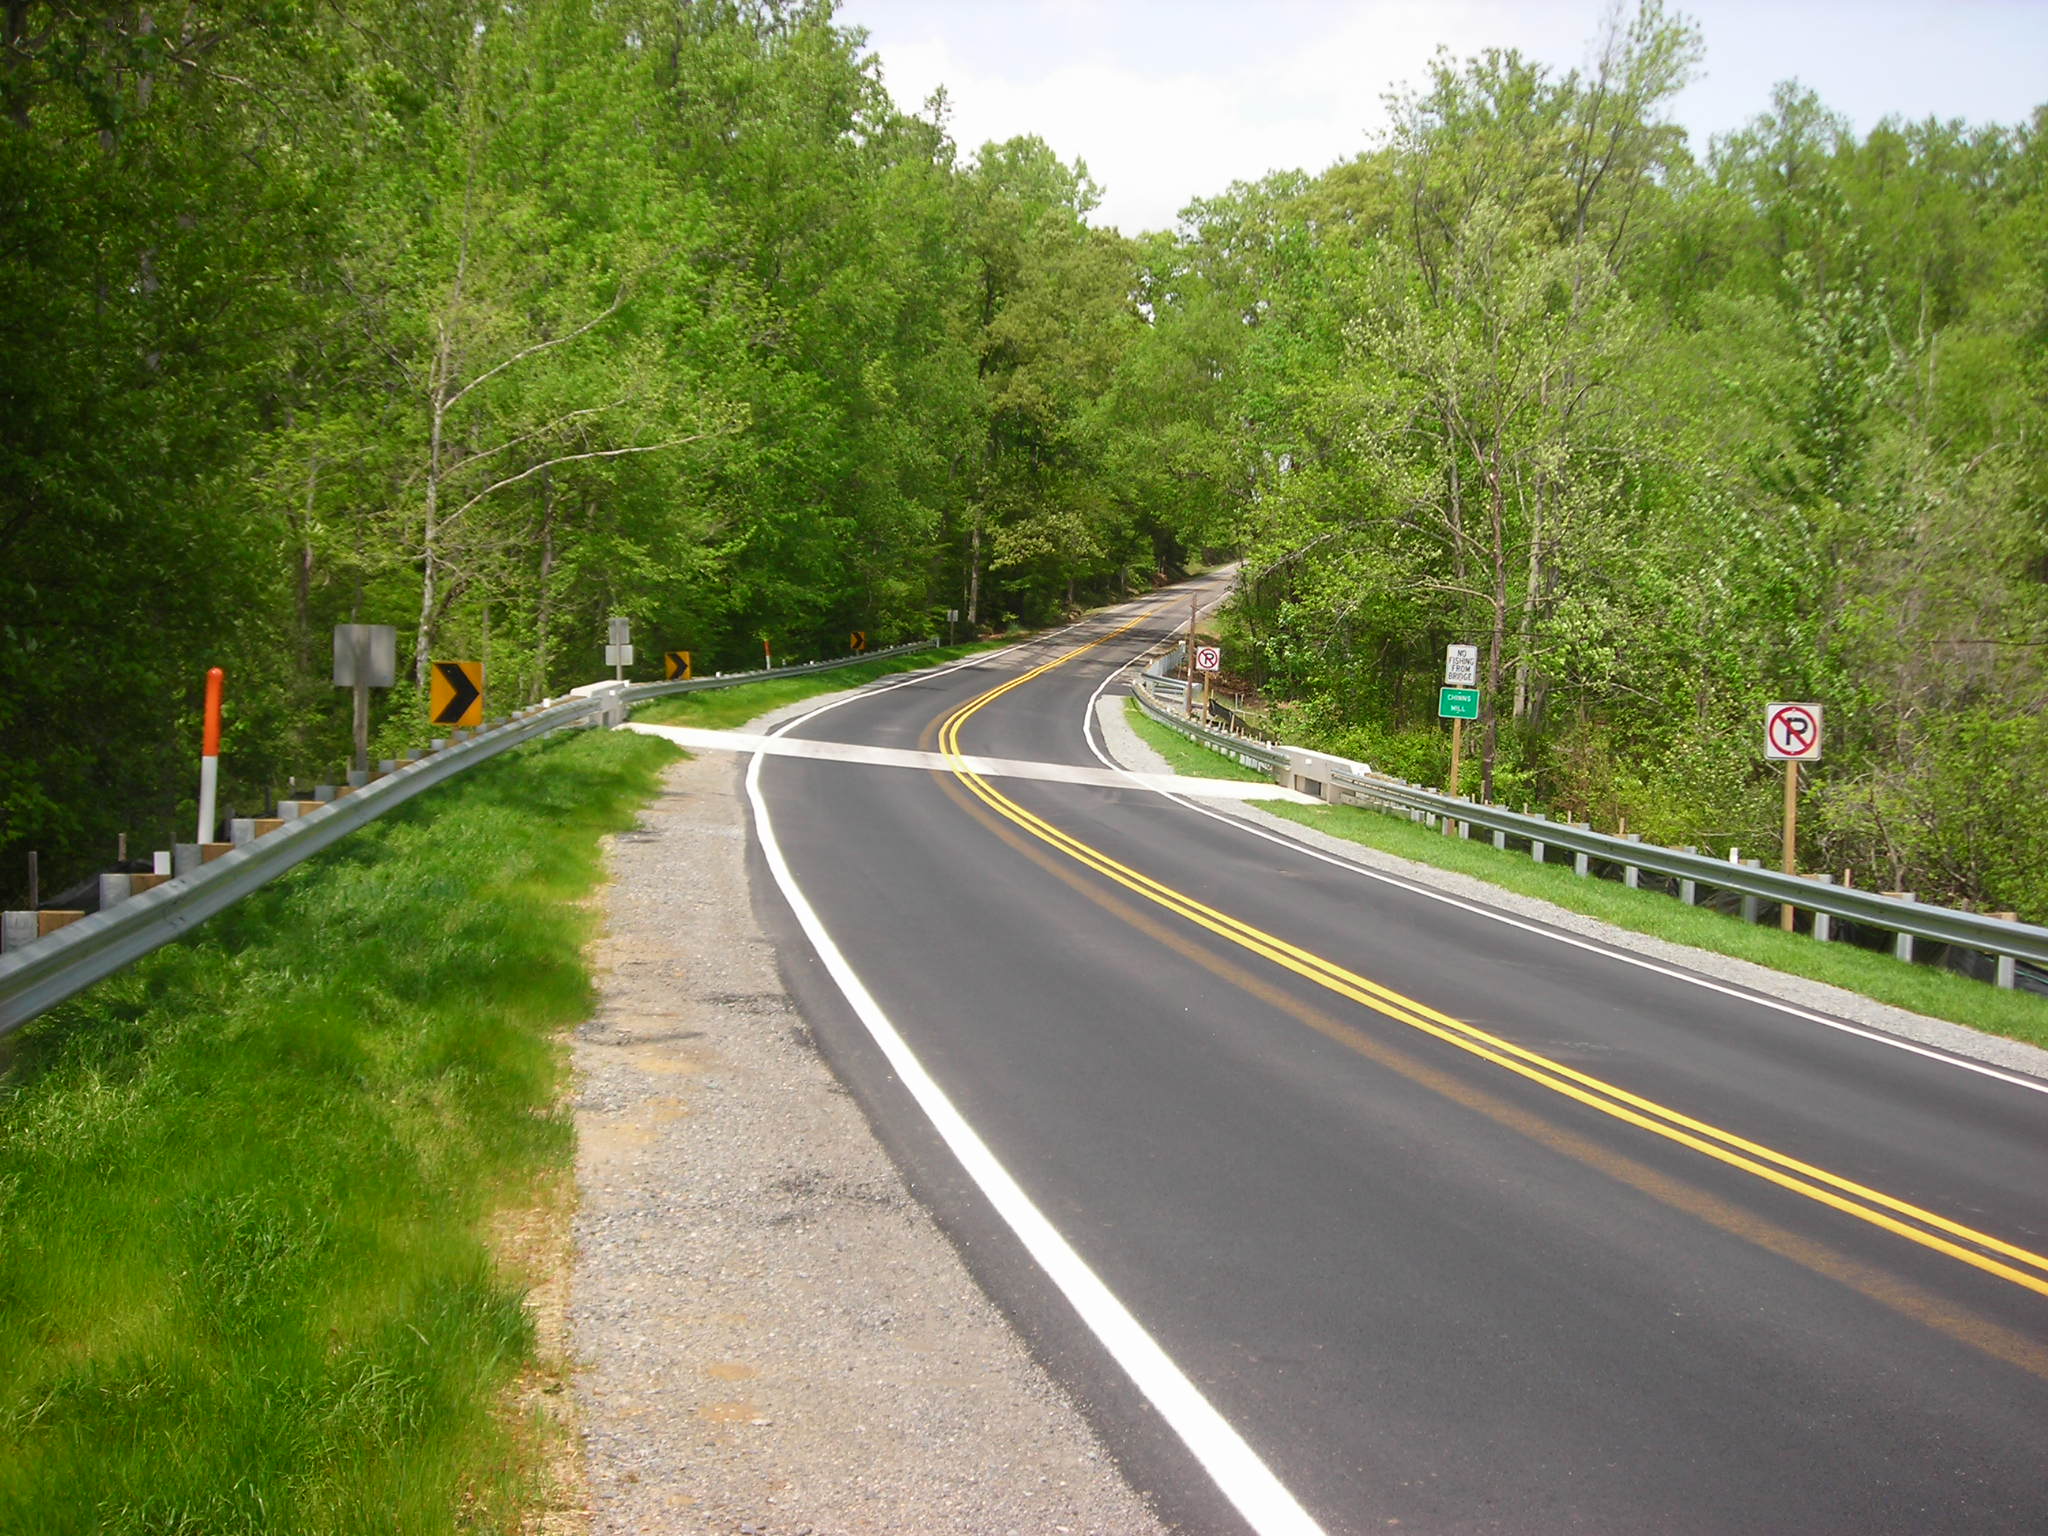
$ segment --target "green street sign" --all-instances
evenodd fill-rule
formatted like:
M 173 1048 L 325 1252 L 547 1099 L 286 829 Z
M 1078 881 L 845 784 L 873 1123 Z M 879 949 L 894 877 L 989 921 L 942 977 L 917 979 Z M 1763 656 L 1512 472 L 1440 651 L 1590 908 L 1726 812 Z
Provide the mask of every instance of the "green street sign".
M 1442 687 L 1439 696 L 1439 718 L 1477 720 L 1479 713 L 1479 690 L 1470 688 Z

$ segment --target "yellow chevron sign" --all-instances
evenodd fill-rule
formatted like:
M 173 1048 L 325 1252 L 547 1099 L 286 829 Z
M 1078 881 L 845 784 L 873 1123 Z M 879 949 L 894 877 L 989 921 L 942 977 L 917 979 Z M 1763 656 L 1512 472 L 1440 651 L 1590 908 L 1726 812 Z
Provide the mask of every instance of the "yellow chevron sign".
M 467 728 L 480 725 L 483 715 L 483 665 L 479 662 L 462 661 L 444 662 L 433 662 L 430 674 L 429 718 L 433 724 Z

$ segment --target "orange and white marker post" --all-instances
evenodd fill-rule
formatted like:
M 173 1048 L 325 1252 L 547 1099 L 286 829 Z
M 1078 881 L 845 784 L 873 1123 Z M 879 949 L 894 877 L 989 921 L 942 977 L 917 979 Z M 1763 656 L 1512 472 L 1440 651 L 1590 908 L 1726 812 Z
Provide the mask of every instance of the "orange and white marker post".
M 197 839 L 201 845 L 213 841 L 216 807 L 222 695 L 224 670 L 216 666 L 208 670 L 205 703 Z

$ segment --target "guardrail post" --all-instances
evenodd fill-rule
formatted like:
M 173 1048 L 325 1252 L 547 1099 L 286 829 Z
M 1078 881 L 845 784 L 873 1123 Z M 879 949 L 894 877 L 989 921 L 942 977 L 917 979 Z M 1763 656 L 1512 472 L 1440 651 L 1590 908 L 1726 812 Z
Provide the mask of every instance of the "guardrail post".
M 1741 916 L 1745 923 L 1753 924 L 1758 921 L 1760 913 L 1760 898 L 1752 894 L 1744 894 L 1741 898 Z M 1761 869 L 1761 859 L 1741 860 L 1741 867 L 1753 869 Z
M 1588 877 L 1590 870 L 1590 856 L 1584 852 L 1575 852 L 1573 860 L 1574 873 L 1581 877 Z M 1579 830 L 1590 830 L 1590 823 L 1568 823 L 1572 828 Z
M 1531 852 L 1532 860 L 1540 864 L 1545 863 L 1546 843 L 1539 838 L 1531 838 Z M 1537 820 L 1546 820 L 1547 816 L 1543 813 L 1535 813 Z
M 1897 959 L 1903 962 L 1911 963 L 1914 957 L 1913 936 L 1910 932 L 1900 931 L 1895 935 L 1894 954 Z M 1909 902 L 1917 901 L 1916 894 L 1908 892 L 1886 893 L 1895 896 L 1898 900 Z
M 1623 884 L 1630 889 L 1639 889 L 1640 872 L 1638 867 L 1633 865 L 1623 865 Z M 1624 841 L 1635 842 L 1642 841 L 1641 834 L 1623 834 L 1618 834 Z
M 1501 851 L 1505 851 L 1507 833 L 1502 830 L 1495 830 L 1492 835 L 1492 842 L 1495 849 Z
M 1680 877 L 1678 896 L 1682 903 L 1690 906 L 1697 904 L 1697 881 L 1688 877 Z M 1689 854 L 1698 854 L 1699 850 L 1696 845 L 1687 845 L 1679 851 Z
M 1812 936 L 1817 942 L 1824 943 L 1830 942 L 1832 935 L 1832 915 L 1826 912 L 1816 910 L 1813 914 L 1813 923 Z M 1819 884 L 1834 885 L 1834 877 L 1830 874 L 1822 873 L 1813 877 Z
M 2009 954 L 1995 954 L 1995 984 L 2001 988 L 2012 989 L 2016 984 L 2016 958 Z M 2017 912 L 1997 912 L 1989 915 L 1995 919 L 2008 922 L 2017 922 Z

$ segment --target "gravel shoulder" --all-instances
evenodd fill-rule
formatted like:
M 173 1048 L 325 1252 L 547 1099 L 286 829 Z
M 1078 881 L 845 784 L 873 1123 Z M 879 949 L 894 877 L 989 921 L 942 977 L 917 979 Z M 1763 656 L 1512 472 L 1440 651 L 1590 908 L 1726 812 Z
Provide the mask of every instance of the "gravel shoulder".
M 2016 1073 L 2048 1079 L 2048 1050 L 1894 1007 L 1830 985 L 1609 925 L 1597 919 L 1460 874 L 1421 864 L 1318 831 L 1247 804 L 1217 802 L 1214 811 L 1366 868 L 1595 940 L 1604 945 L 1698 973 L 1789 1004 Z M 1122 767 L 1138 772 L 1173 772 L 1170 764 L 1130 728 L 1123 696 L 1099 700 L 1097 717 L 1105 748 Z
M 609 844 L 604 931 L 591 953 L 601 1001 L 575 1037 L 578 1208 L 568 1319 L 593 1531 L 833 1536 L 840 1532 L 1063 1533 L 1141 1536 L 1164 1529 L 1132 1491 L 1082 1418 L 980 1290 L 814 1047 L 748 899 L 746 805 L 733 758 L 712 755 L 675 764 L 637 828 Z

